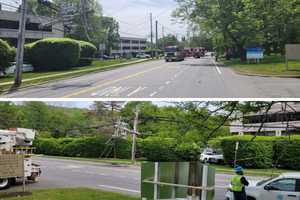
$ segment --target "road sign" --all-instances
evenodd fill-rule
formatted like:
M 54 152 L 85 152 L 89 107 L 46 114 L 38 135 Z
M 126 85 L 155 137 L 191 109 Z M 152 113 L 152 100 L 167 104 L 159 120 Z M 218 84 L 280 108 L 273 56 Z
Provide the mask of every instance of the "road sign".
M 291 60 L 300 60 L 300 44 L 287 44 L 286 47 L 286 68 L 288 71 L 288 61 Z
M 247 50 L 247 60 L 256 60 L 263 59 L 264 55 L 263 52 L 264 54 L 264 50 L 262 48 L 258 47 L 256 48 L 249 48 L 245 49 Z

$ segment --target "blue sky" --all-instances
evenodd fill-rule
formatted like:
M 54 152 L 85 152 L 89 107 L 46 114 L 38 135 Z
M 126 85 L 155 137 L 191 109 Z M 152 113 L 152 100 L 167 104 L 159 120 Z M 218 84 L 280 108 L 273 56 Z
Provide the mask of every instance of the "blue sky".
M 103 8 L 103 13 L 108 16 L 112 16 L 118 20 L 120 24 L 121 35 L 125 35 L 127 36 L 131 34 L 139 36 L 149 37 L 150 33 L 150 23 L 149 16 L 152 11 L 154 20 L 158 20 L 160 24 L 158 29 L 161 36 L 162 32 L 162 25 L 166 26 L 165 30 L 165 34 L 170 33 L 174 34 L 178 34 L 179 38 L 186 33 L 186 27 L 179 23 L 175 23 L 171 16 L 172 11 L 176 8 L 177 4 L 174 0 L 99 0 L 99 1 Z

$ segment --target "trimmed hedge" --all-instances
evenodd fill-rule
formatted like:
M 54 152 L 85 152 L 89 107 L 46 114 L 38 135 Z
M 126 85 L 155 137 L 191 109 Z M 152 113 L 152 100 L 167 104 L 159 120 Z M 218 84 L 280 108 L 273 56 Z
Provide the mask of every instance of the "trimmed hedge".
M 8 68 L 10 66 L 10 62 L 14 61 L 14 60 L 16 53 L 15 49 L 10 46 L 7 42 L 1 39 L 0 40 L 0 72 L 5 72 L 6 68 Z
M 34 44 L 30 49 L 30 63 L 35 67 L 33 68 L 37 71 L 61 70 L 72 68 L 77 65 L 80 57 L 80 46 L 78 42 L 74 40 L 66 38 L 49 38 L 41 40 L 34 43 Z
M 106 142 L 107 142 L 108 138 L 99 136 L 95 137 L 73 138 L 62 138 L 58 139 L 52 138 L 37 138 L 34 143 L 34 147 L 36 148 L 36 153 L 48 155 L 58 156 L 77 157 L 82 157 L 99 158 L 107 146 Z M 131 153 L 130 145 L 127 140 L 121 139 L 117 139 L 116 143 L 117 147 L 122 147 L 116 153 L 117 158 L 127 159 L 130 158 Z M 110 156 L 109 154 L 108 157 L 114 157 L 113 152 L 110 152 Z
M 300 136 L 293 136 L 290 141 L 287 137 L 278 137 L 258 136 L 255 140 L 250 143 L 249 142 L 253 136 L 234 136 L 230 137 L 220 138 L 220 144 L 224 154 L 225 163 L 232 165 L 234 161 L 235 151 L 235 145 L 238 140 L 240 142 L 238 154 L 238 164 L 250 168 L 269 168 L 273 165 L 280 168 L 289 169 L 293 169 L 300 170 Z
M 97 50 L 96 46 L 91 43 L 84 41 L 76 41 L 79 43 L 80 47 L 80 58 L 78 64 L 76 65 L 80 67 L 83 66 L 87 66 L 92 64 L 94 58 L 97 51 Z

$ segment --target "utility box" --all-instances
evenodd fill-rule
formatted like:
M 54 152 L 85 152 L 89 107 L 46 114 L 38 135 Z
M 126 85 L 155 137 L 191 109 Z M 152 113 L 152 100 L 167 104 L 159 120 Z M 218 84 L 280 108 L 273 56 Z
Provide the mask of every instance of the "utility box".
M 11 154 L 0 154 L 0 178 L 2 179 L 20 177 L 24 177 L 24 157 L 23 155 Z
M 193 200 L 213 200 L 214 198 L 215 174 L 215 170 L 207 165 L 205 165 L 200 162 L 162 162 L 158 163 L 150 162 L 142 163 L 141 182 L 142 200 L 168 200 L 172 199 Z

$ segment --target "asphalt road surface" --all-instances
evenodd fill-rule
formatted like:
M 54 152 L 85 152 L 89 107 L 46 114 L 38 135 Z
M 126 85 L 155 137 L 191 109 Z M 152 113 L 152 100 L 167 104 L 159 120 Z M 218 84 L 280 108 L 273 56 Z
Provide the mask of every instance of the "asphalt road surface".
M 38 183 L 32 183 L 27 185 L 28 190 L 34 189 L 57 188 L 67 188 L 82 187 L 99 189 L 121 193 L 139 197 L 140 195 L 140 168 L 136 166 L 114 166 L 110 164 L 99 163 L 67 160 L 39 157 L 35 157 L 33 162 L 40 164 L 42 167 L 42 175 Z M 216 186 L 227 186 L 230 181 L 231 177 L 230 175 L 222 174 L 216 174 Z M 224 200 L 226 189 L 216 189 L 215 200 Z M 12 191 L 21 190 L 22 186 L 15 186 L 8 190 Z M 262 178 L 249 177 L 249 180 L 256 180 Z
M 109 98 L 284 98 L 300 98 L 299 88 L 300 84 L 300 79 L 247 76 L 237 75 L 231 68 L 218 66 L 210 56 L 205 58 L 197 59 L 190 58 L 182 62 L 177 62 L 167 63 L 162 60 L 143 63 L 133 65 L 109 71 L 90 74 L 66 80 L 57 81 L 25 89 L 9 94 L 2 95 L 0 97 L 17 98 Z

